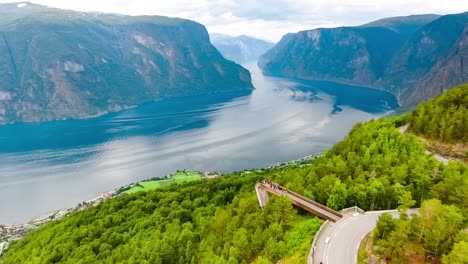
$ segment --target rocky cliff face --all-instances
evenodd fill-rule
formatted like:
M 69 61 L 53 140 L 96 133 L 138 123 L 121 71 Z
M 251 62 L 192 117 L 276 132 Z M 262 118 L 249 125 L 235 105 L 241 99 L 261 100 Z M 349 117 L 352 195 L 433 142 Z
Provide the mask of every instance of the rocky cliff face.
M 406 106 L 414 106 L 423 101 L 436 96 L 444 90 L 468 81 L 468 70 L 464 65 L 466 60 L 468 60 L 468 13 L 450 15 L 444 16 L 424 26 L 414 33 L 405 43 L 393 60 L 381 80 L 376 83 L 378 86 L 389 90 L 402 99 Z
M 211 41 L 216 48 L 222 53 L 225 58 L 235 61 L 237 63 L 243 64 L 244 63 L 257 61 L 263 53 L 264 54 L 268 50 L 274 47 L 273 43 L 258 39 L 242 35 L 243 36 L 231 36 L 220 34 L 210 34 Z
M 295 78 L 328 80 L 370 86 L 391 91 L 399 98 L 402 106 L 409 107 L 434 96 L 440 93 L 442 89 L 452 87 L 467 80 L 468 70 L 466 66 L 468 58 L 467 49 L 468 13 L 449 15 L 440 17 L 433 15 L 414 16 L 383 19 L 358 27 L 346 27 L 327 29 L 317 29 L 286 35 L 276 46 L 261 57 L 259 64 L 265 74 L 286 76 Z
M 248 91 L 252 89 L 250 74 L 247 70 L 223 57 L 210 42 L 206 29 L 200 24 L 186 20 L 152 16 L 132 17 L 116 15 L 77 12 L 49 8 L 28 3 L 24 4 L 0 4 L 0 69 L 0 124 L 18 121 L 38 121 L 86 117 L 122 109 L 162 98 L 205 94 L 236 90 Z
M 294 35 L 288 35 L 273 49 L 262 56 L 259 65 L 265 73 L 305 79 L 316 79 L 331 80 L 366 85 L 375 81 L 380 77 L 386 66 L 385 62 L 391 58 L 403 41 L 402 37 L 394 31 L 384 28 L 360 28 L 342 27 L 330 29 L 318 29 L 300 32 Z

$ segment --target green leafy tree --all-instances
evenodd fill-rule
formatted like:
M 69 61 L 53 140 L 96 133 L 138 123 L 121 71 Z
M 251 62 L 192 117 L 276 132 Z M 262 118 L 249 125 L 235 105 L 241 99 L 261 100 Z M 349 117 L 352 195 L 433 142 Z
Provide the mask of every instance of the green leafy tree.
M 339 210 L 345 208 L 347 203 L 348 191 L 345 184 L 341 183 L 338 179 L 333 186 L 329 197 L 327 201 L 327 206 L 333 209 Z
M 396 223 L 392 215 L 388 213 L 383 213 L 385 214 L 380 215 L 378 220 L 377 223 L 376 227 L 373 232 L 373 236 L 375 240 L 381 240 L 386 238 L 394 231 L 396 227 Z
M 443 263 L 445 264 L 460 263 L 468 263 L 468 242 L 466 241 L 462 241 L 460 242 L 455 244 L 452 251 L 448 254 L 443 256 Z

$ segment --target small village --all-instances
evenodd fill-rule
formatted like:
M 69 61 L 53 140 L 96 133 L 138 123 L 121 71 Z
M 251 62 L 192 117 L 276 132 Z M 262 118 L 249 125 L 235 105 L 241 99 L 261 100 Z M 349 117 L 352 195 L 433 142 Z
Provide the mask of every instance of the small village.
M 94 198 L 80 203 L 74 207 L 57 210 L 36 218 L 25 224 L 15 225 L 8 225 L 0 224 L 0 256 L 6 251 L 12 242 L 20 239 L 25 236 L 28 232 L 52 221 L 55 221 L 71 214 L 91 207 L 96 206 L 105 200 L 116 197 L 122 194 L 122 189 L 124 189 L 132 186 L 135 184 L 130 184 L 130 185 L 122 187 L 116 190 L 105 192 Z M 180 173 L 187 174 L 187 172 L 196 173 L 202 178 L 211 179 L 221 176 L 219 173 L 208 172 L 188 171 L 184 170 L 176 173 L 175 175 L 169 175 L 169 178 L 173 178 L 176 174 Z M 154 178 L 158 181 L 166 181 L 167 177 L 162 178 Z
M 6 225 L 0 224 L 0 257 L 6 250 L 12 242 L 20 239 L 30 231 L 36 229 L 41 226 L 49 222 L 61 219 L 62 218 L 75 212 L 83 210 L 87 208 L 92 207 L 97 205 L 103 201 L 113 197 L 117 191 L 112 191 L 103 193 L 97 197 L 80 203 L 74 207 L 70 208 L 61 209 L 47 214 L 34 219 L 25 224 L 17 225 Z

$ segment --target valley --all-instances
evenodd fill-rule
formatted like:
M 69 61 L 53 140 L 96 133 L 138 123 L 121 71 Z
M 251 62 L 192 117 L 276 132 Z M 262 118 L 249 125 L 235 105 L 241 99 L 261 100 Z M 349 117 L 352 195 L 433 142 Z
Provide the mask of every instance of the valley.
M 84 118 L 93 117 L 134 107 L 147 103 L 175 97 L 201 96 L 226 92 L 249 92 L 253 89 L 250 74 L 246 69 L 231 61 L 225 59 L 210 42 L 208 32 L 203 25 L 189 20 L 159 16 L 130 16 L 65 10 L 29 3 L 21 7 L 14 3 L 0 5 L 0 53 L 6 55 L 0 57 L 0 124 L 8 124 L 18 122 L 36 122 Z
M 416 3 L 339 1 L 253 2 L 239 1 L 191 1 L 149 2 L 104 0 L 97 2 L 59 1 L 51 8 L 52 1 L 0 3 L 0 264 L 53 263 L 303 264 L 463 264 L 468 263 L 468 66 L 468 3 L 425 1 Z
M 393 93 L 398 99 L 403 109 L 407 111 L 415 107 L 420 103 L 432 98 L 453 87 L 468 81 L 468 70 L 464 65 L 468 55 L 467 43 L 468 21 L 468 13 L 462 13 L 442 16 L 434 15 L 415 15 L 403 17 L 386 18 L 358 26 L 351 27 L 319 28 L 286 34 L 275 47 L 264 54 L 259 60 L 259 65 L 263 73 L 269 75 L 314 80 L 326 80 L 378 88 Z
M 1 217 L 0 222 L 6 224 L 21 223 L 59 208 L 67 208 L 107 191 L 138 181 L 154 177 L 162 177 L 177 170 L 190 169 L 201 171 L 216 171 L 224 173 L 245 169 L 266 167 L 278 162 L 297 159 L 329 148 L 343 137 L 357 123 L 382 116 L 397 107 L 395 98 L 389 94 L 366 88 L 350 87 L 333 83 L 323 83 L 307 84 L 288 79 L 264 77 L 255 65 L 250 65 L 256 90 L 250 95 L 239 94 L 229 97 L 222 96 L 181 98 L 145 105 L 141 107 L 92 119 L 61 121 L 38 124 L 15 124 L 0 127 L 0 198 L 12 202 L 0 204 Z M 368 98 L 364 104 L 359 101 L 363 98 Z

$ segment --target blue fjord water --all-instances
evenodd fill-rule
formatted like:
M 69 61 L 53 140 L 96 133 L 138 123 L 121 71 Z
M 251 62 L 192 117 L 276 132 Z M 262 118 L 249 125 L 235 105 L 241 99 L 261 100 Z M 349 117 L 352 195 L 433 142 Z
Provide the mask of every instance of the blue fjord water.
M 78 203 L 131 182 L 168 174 L 178 169 L 227 172 L 244 169 L 268 166 L 277 162 L 292 160 L 327 149 L 344 137 L 354 124 L 384 115 L 398 106 L 396 100 L 391 94 L 373 89 L 326 82 L 302 81 L 273 77 L 263 77 L 256 67 L 251 67 L 253 80 L 256 90 L 248 94 L 226 93 L 200 97 L 178 98 L 147 104 L 140 107 L 89 119 L 51 122 L 32 124 L 16 124 L 0 126 L 0 223 L 21 223 L 55 209 L 73 206 Z

